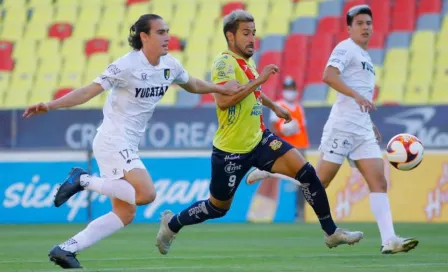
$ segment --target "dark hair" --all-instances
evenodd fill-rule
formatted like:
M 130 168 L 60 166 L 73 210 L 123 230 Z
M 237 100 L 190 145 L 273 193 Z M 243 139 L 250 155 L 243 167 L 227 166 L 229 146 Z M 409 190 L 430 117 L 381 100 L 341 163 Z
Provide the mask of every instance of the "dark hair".
M 148 34 L 150 33 L 150 29 L 151 21 L 153 20 L 164 19 L 160 16 L 155 14 L 147 14 L 140 16 L 140 18 L 130 27 L 130 31 L 128 39 L 129 45 L 135 50 L 140 50 L 143 46 L 140 36 L 140 33 L 143 32 Z
M 358 5 L 353 7 L 347 12 L 346 17 L 347 26 L 351 26 L 353 22 L 355 16 L 362 14 L 366 14 L 370 16 L 373 19 L 372 11 L 368 5 Z
M 241 22 L 254 22 L 254 19 L 252 15 L 248 12 L 244 10 L 239 9 L 233 11 L 229 14 L 224 17 L 223 22 L 224 25 L 223 30 L 226 41 L 228 41 L 226 34 L 229 31 L 235 35 L 238 29 L 240 21 Z

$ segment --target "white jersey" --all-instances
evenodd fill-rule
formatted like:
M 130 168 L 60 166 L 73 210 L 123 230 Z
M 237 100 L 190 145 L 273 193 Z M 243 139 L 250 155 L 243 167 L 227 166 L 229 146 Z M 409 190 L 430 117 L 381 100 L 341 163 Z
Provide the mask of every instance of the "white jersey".
M 99 84 L 106 90 L 111 89 L 104 106 L 103 111 L 104 116 L 103 121 L 98 130 L 102 134 L 129 148 L 138 151 L 138 146 L 146 128 L 147 124 L 153 113 L 156 105 L 162 98 L 172 83 L 183 84 L 187 83 L 189 79 L 187 72 L 183 68 L 179 61 L 169 54 L 161 57 L 158 66 L 151 65 L 141 50 L 130 52 L 109 65 L 105 71 L 93 81 Z
M 339 43 L 333 51 L 326 66 L 332 66 L 338 68 L 341 73 L 341 78 L 345 84 L 372 102 L 374 93 L 375 81 L 375 71 L 370 57 L 367 51 L 362 48 L 350 38 Z M 337 99 L 332 108 L 328 122 L 333 127 L 346 131 L 357 133 L 365 133 L 372 130 L 372 121 L 368 112 L 362 112 L 359 106 L 354 99 L 338 92 Z

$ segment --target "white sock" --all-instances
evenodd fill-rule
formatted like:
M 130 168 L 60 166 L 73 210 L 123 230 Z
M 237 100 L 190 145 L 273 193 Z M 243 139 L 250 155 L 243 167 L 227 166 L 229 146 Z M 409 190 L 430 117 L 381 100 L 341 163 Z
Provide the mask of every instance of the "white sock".
M 108 236 L 124 227 L 124 225 L 120 218 L 113 212 L 108 213 L 98 218 L 93 221 L 83 230 L 70 239 L 60 245 L 61 249 L 69 251 L 73 253 L 78 252 L 85 249 L 89 247 L 100 240 Z
M 81 185 L 87 190 L 91 190 L 110 197 L 119 199 L 129 203 L 135 206 L 135 190 L 133 186 L 125 180 L 121 179 L 112 180 L 85 174 L 80 176 L 80 181 Z
M 384 245 L 391 237 L 395 236 L 395 234 L 390 207 L 388 195 L 387 193 L 370 193 L 370 204 L 372 212 L 375 217 L 381 235 L 382 245 Z

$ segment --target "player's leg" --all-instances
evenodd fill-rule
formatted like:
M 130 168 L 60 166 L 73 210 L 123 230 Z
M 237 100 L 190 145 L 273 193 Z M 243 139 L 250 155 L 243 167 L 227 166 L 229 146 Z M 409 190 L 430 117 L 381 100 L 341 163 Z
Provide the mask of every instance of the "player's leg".
M 327 188 L 338 172 L 342 164 L 331 161 L 324 159 L 324 157 L 329 156 L 322 152 L 321 151 L 320 157 L 317 163 L 316 167 L 316 171 L 319 178 L 325 189 L 326 188 Z
M 209 199 L 198 201 L 193 204 L 176 215 L 169 211 L 164 211 L 162 215 L 160 228 L 157 237 L 157 245 L 161 254 L 167 254 L 175 235 L 185 226 L 197 224 L 201 223 L 207 220 L 219 218 L 225 216 L 231 205 L 235 193 L 243 177 L 250 168 L 250 154 L 240 155 L 230 154 L 214 148 L 211 159 L 212 163 L 212 174 L 210 186 L 210 195 Z
M 406 252 L 414 248 L 418 245 L 418 240 L 411 238 L 401 238 L 396 236 L 393 224 L 393 222 L 387 190 L 387 181 L 384 172 L 384 163 L 379 145 L 376 142 L 373 137 L 366 140 L 354 150 L 351 156 L 356 166 L 368 184 L 370 191 L 370 206 L 377 223 L 380 232 L 382 244 L 381 250 L 383 254 L 388 254 L 400 252 Z
M 343 230 L 337 228 L 332 218 L 328 199 L 325 191 L 312 165 L 306 161 L 299 151 L 275 135 L 271 136 L 268 130 L 264 137 L 270 139 L 264 143 L 260 143 L 258 150 L 258 159 L 257 166 L 259 169 L 275 173 L 279 173 L 296 179 L 301 182 L 303 195 L 306 200 L 312 207 L 317 216 L 322 228 L 326 234 L 326 244 L 331 248 L 343 244 L 352 244 L 359 241 L 363 237 L 363 233 L 359 232 L 351 232 Z

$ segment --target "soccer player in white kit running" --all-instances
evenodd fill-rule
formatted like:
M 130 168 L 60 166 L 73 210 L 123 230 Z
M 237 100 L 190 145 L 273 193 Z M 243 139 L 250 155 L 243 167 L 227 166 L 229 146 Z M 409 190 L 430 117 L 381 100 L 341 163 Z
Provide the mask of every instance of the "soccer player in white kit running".
M 382 243 L 381 250 L 382 254 L 391 254 L 401 252 L 407 252 L 418 245 L 418 240 L 411 238 L 401 238 L 395 234 L 387 191 L 387 183 L 384 173 L 384 167 L 381 150 L 377 140 L 381 137 L 371 120 L 369 112 L 375 108 L 372 102 L 375 83 L 375 73 L 373 65 L 367 50 L 369 41 L 373 32 L 372 21 L 372 13 L 370 7 L 366 5 L 359 5 L 351 8 L 346 15 L 346 19 L 350 38 L 339 43 L 332 52 L 323 75 L 323 81 L 338 92 L 338 97 L 332 108 L 329 118 L 324 127 L 320 146 L 321 156 L 316 168 L 318 176 L 325 187 L 329 186 L 346 158 L 352 167 L 357 167 L 367 182 L 370 190 L 370 205 L 380 231 Z M 265 177 L 266 173 L 256 170 L 248 178 L 249 183 Z
M 101 177 L 91 176 L 81 168 L 74 168 L 59 189 L 54 200 L 55 206 L 59 207 L 75 194 L 83 190 L 91 190 L 110 197 L 112 201 L 112 211 L 94 220 L 83 230 L 65 242 L 53 248 L 49 254 L 50 260 L 64 268 L 82 268 L 76 257 L 76 253 L 83 250 L 131 223 L 135 215 L 136 205 L 145 205 L 154 201 L 156 192 L 150 176 L 137 153 L 140 140 L 152 115 L 156 105 L 167 91 L 171 83 L 176 83 L 189 92 L 198 94 L 213 93 L 232 95 L 244 89 L 236 81 L 220 86 L 189 76 L 177 59 L 168 54 L 169 28 L 160 16 L 153 14 L 147 14 L 140 17 L 130 30 L 129 43 L 134 49 L 108 66 L 106 70 L 89 85 L 78 89 L 56 100 L 46 103 L 40 103 L 29 107 L 24 113 L 25 118 L 61 108 L 70 108 L 88 101 L 105 90 L 111 89 L 103 109 L 103 121 L 93 142 L 93 151 L 99 166 Z

